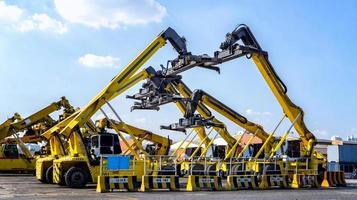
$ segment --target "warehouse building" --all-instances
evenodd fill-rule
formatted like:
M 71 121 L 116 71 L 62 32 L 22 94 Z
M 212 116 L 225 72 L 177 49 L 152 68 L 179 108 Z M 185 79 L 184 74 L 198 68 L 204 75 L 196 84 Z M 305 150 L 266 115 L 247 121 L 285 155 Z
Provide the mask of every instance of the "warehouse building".
M 329 164 L 329 169 L 334 170 L 341 170 L 345 172 L 346 176 L 346 177 L 357 178 L 357 142 L 349 141 L 343 141 L 343 144 L 328 145 L 327 150 L 327 157 Z

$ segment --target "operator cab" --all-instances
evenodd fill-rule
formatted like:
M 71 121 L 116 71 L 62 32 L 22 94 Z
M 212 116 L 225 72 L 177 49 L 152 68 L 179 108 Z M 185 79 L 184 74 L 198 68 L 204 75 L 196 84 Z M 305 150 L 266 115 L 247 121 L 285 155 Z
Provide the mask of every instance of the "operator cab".
M 16 144 L 2 144 L 1 148 L 3 152 L 1 153 L 4 155 L 0 156 L 8 159 L 15 159 L 19 158 L 20 154 L 19 150 Z
M 109 133 L 102 133 L 102 134 L 91 136 L 91 148 L 90 148 L 92 156 L 95 155 L 93 156 L 99 157 L 100 155 L 113 154 L 120 154 L 122 153 L 119 140 L 118 135 Z
M 145 149 L 145 153 L 146 152 L 150 155 L 157 155 L 158 149 L 157 144 L 155 144 L 151 142 L 145 142 L 147 143 L 143 143 L 143 148 Z
M 226 151 L 226 146 L 224 145 L 214 145 L 212 146 L 213 150 L 213 157 L 219 158 L 222 159 L 225 157 Z

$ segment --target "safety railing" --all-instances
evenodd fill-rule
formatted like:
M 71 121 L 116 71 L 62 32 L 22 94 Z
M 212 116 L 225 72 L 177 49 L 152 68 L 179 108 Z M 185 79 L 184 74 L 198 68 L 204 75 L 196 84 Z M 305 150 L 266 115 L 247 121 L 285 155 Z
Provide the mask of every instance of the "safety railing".
M 221 163 L 220 169 L 226 169 L 226 175 L 239 175 L 260 174 L 308 174 L 313 175 L 317 174 L 317 168 L 312 168 L 315 166 L 311 164 L 311 159 L 307 158 L 294 158 L 284 159 L 276 157 L 270 159 L 250 158 L 230 158 L 229 160 L 223 161 Z
M 198 175 L 196 174 L 205 175 L 209 175 L 216 174 L 217 176 L 219 175 L 219 171 L 216 169 L 220 166 L 221 162 L 221 159 L 217 157 L 193 157 L 193 158 L 186 162 L 187 163 L 191 164 L 190 165 L 189 172 L 188 170 L 189 175 Z
M 231 157 L 228 162 L 224 163 L 227 165 L 228 172 L 227 170 L 227 175 L 231 175 L 244 174 L 246 173 L 246 163 L 245 159 L 239 158 L 233 158 Z
M 311 163 L 311 159 L 307 158 L 291 158 L 289 159 L 284 159 L 283 161 L 285 165 L 285 170 L 287 174 L 302 174 L 317 175 L 318 173 L 318 169 L 316 168 L 312 168 Z
M 159 175 L 177 175 L 177 169 L 178 171 L 176 156 L 162 155 L 152 155 L 148 156 L 144 156 L 144 175 L 154 175 L 152 174 Z

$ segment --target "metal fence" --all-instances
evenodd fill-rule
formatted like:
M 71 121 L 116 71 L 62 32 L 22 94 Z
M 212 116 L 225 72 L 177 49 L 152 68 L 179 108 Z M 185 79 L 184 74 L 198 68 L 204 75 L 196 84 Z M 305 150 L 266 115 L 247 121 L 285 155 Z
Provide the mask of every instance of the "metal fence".
M 198 175 L 196 174 L 205 175 L 210 175 L 214 174 L 219 175 L 219 170 L 216 170 L 220 167 L 221 161 L 221 159 L 217 157 L 193 157 L 190 161 L 186 161 L 187 165 L 189 162 L 190 167 L 188 173 L 190 175 Z
M 144 175 L 150 175 L 154 174 L 163 175 L 177 175 L 177 168 L 178 162 L 177 164 L 176 156 L 160 155 L 152 155 L 148 156 L 144 156 Z

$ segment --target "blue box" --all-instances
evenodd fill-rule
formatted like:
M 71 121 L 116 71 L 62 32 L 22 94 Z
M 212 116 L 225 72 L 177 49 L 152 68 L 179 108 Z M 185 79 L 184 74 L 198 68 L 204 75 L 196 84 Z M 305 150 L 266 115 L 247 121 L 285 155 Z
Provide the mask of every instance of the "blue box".
M 114 156 L 108 156 L 107 161 L 107 169 L 110 170 L 126 170 L 130 169 L 130 157 L 128 156 L 118 156 L 112 155 Z

